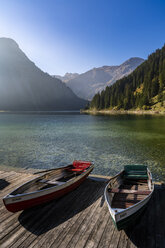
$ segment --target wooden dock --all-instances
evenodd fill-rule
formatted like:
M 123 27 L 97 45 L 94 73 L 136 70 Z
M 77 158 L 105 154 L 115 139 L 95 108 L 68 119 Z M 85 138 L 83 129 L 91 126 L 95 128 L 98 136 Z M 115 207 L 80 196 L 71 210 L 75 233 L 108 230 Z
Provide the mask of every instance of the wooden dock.
M 75 190 L 62 198 L 51 202 L 42 206 L 16 213 L 11 213 L 6 210 L 2 201 L 2 197 L 26 181 L 35 177 L 34 175 L 26 173 L 10 172 L 0 171 L 0 194 L 1 198 L 0 203 L 0 248 L 16 247 L 29 248 L 35 247 L 36 248 L 46 247 L 61 248 L 80 248 L 84 247 L 91 248 L 106 248 L 115 247 L 119 248 L 138 247 L 154 247 L 161 248 L 165 247 L 165 186 L 162 184 L 156 184 L 154 193 L 146 209 L 135 225 L 124 231 L 117 231 L 113 224 L 106 204 L 104 200 L 103 194 L 107 179 L 103 177 L 90 177 L 80 186 Z

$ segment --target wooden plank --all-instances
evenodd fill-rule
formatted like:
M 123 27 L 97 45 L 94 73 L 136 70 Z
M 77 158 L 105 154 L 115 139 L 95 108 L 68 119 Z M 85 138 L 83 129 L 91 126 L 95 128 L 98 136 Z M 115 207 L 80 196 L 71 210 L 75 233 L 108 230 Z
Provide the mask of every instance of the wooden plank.
M 117 248 L 127 248 L 128 246 L 128 241 L 129 239 L 127 235 L 123 229 L 120 233 L 120 237 Z
M 1 171 L 0 175 L 0 179 L 3 179 L 4 177 L 7 178 L 5 177 L 10 177 L 11 175 L 18 174 L 13 171 L 8 172 L 4 171 Z
M 22 245 L 23 243 L 23 247 L 25 246 L 29 247 L 29 246 L 31 239 L 25 239 L 28 237 L 32 236 L 35 238 L 36 238 L 35 231 L 37 234 L 37 232 L 39 233 L 44 226 L 45 228 L 45 223 L 46 223 L 48 219 L 49 224 L 53 213 L 53 216 L 55 211 L 56 211 L 55 202 L 57 201 L 52 201 L 51 203 L 43 205 L 45 206 L 43 207 L 38 207 L 38 211 L 37 209 L 35 210 L 34 208 L 34 213 L 30 213 L 30 216 L 33 218 L 29 218 L 29 220 L 24 222 L 26 225 L 26 230 L 23 225 L 19 230 L 19 234 L 16 241 L 15 239 L 13 244 L 12 242 L 12 247 L 16 247 L 19 245 L 17 244 Z M 35 212 L 35 216 L 34 218 L 33 216 Z M 31 210 L 28 211 L 31 212 Z M 30 231 L 30 232 L 28 231 L 29 229 Z M 42 219 L 41 217 L 42 215 Z M 32 231 L 32 235 L 31 233 Z M 34 231 L 34 235 L 33 233 Z
M 12 230 L 16 230 L 16 229 L 19 225 L 19 221 L 18 223 L 17 218 L 20 213 L 18 213 L 14 214 L 10 213 L 6 210 L 6 214 L 10 214 L 11 215 L 10 218 L 6 219 L 6 221 L 3 221 L 3 222 L 0 227 L 1 227 L 0 232 L 0 236 L 1 240 L 5 239 L 5 237 L 7 234 L 12 232 Z M 25 180 L 25 178 L 22 179 Z
M 95 174 L 91 174 L 90 173 L 89 178 L 93 180 L 106 182 L 110 180 L 112 177 L 111 176 L 99 175 Z
M 128 189 L 141 190 L 139 189 L 144 190 L 149 190 L 148 185 L 147 184 L 143 185 L 138 184 L 136 185 L 122 185 L 122 187 L 120 188 L 124 189 Z
M 73 246 L 71 245 L 74 244 L 77 242 L 77 238 L 78 238 L 80 234 L 81 225 L 85 224 L 84 223 L 84 221 L 88 223 L 87 216 L 91 217 L 90 214 L 93 210 L 90 205 L 90 208 L 86 209 L 86 211 L 80 215 L 76 222 L 68 229 L 67 229 L 65 233 L 62 232 L 62 236 L 59 240 L 59 238 L 52 243 L 52 247 L 56 245 L 61 248 Z M 96 208 L 98 208 L 99 202 L 97 205 L 96 203 Z M 65 234 L 64 236 L 63 238 L 63 234 Z M 77 236 L 76 234 L 78 234 L 78 237 Z M 95 211 L 95 208 L 94 209 Z
M 92 204 L 84 212 L 72 226 L 68 231 L 66 235 L 61 241 L 63 242 L 59 243 L 55 243 L 57 242 L 55 240 L 54 245 L 56 245 L 58 244 L 60 248 L 65 247 L 75 246 L 79 238 L 80 234 L 82 234 L 87 225 L 89 225 L 89 223 L 93 217 L 94 216 L 95 216 L 96 211 L 100 206 L 100 197 L 97 201 Z
M 82 233 L 80 233 L 80 237 L 78 241 L 75 246 L 75 248 L 83 247 L 87 247 L 86 244 L 93 241 L 91 241 L 92 237 L 92 230 L 94 230 L 94 228 L 97 222 L 101 215 L 102 214 L 104 214 L 107 210 L 107 206 L 104 205 L 103 207 L 99 207 L 95 212 L 95 213 L 91 219 L 90 218 L 90 223 L 85 227 L 85 231 Z
M 141 200 L 133 199 L 119 199 L 117 200 L 116 198 L 114 202 L 112 202 L 112 208 L 114 205 L 118 205 L 122 204 L 120 205 L 125 204 L 123 205 L 135 204 L 139 202 Z
M 74 233 L 76 231 L 75 226 L 75 224 L 78 228 L 79 226 L 79 224 L 77 226 L 77 223 L 82 223 L 80 222 L 83 221 L 84 218 L 89 215 L 91 211 L 91 208 L 92 204 L 91 206 L 89 205 L 90 206 L 86 209 L 85 210 L 82 216 L 82 213 L 81 215 L 78 219 L 77 218 L 78 222 L 77 221 L 73 223 L 73 225 L 69 227 L 69 229 L 67 228 L 63 231 L 57 239 L 55 239 L 55 244 L 58 248 L 59 244 L 61 248 L 61 242 L 64 240 L 62 239 L 66 239 L 69 237 L 66 237 L 69 231 L 71 230 L 71 233 Z M 97 196 L 91 195 L 95 197 Z M 90 203 L 90 199 L 89 197 L 89 201 Z
M 6 238 L 5 237 L 5 236 L 14 230 L 16 230 L 17 227 L 20 226 L 20 222 L 18 221 L 18 217 L 19 217 L 21 221 L 25 221 L 26 223 L 26 220 L 31 221 L 35 220 L 33 219 L 35 218 L 29 218 L 32 217 L 34 213 L 37 214 L 36 210 L 38 209 L 33 208 L 35 209 L 31 209 L 31 210 L 26 212 L 26 215 L 23 215 L 22 219 L 21 220 L 20 213 L 20 212 L 12 214 L 12 216 L 2 223 L 1 226 L 0 239 Z M 33 216 L 36 218 L 37 215 Z M 46 209 L 44 208 L 43 208 L 44 210 L 43 211 Z
M 16 181 L 14 185 L 13 183 L 11 184 L 10 185 L 10 186 L 4 189 L 0 194 L 1 199 L 0 202 L 0 223 L 1 223 L 9 216 L 13 215 L 13 213 L 9 212 L 8 212 L 3 203 L 2 198 L 3 197 L 10 192 L 14 188 L 19 186 L 27 180 L 27 178 L 24 177 L 20 179 L 20 176 L 18 176 L 17 180 L 17 184 Z M 28 175 L 28 178 L 32 176 L 30 176 Z
M 46 229 L 48 226 L 51 230 L 52 221 L 53 219 L 51 218 L 58 215 L 56 214 L 55 216 L 55 208 L 52 206 L 48 212 L 49 212 L 49 215 L 45 218 L 47 219 L 43 218 L 45 219 L 42 218 L 38 223 L 35 223 L 31 229 L 31 233 L 32 232 L 29 236 L 28 234 L 28 240 L 26 236 L 26 232 L 25 234 L 21 240 L 21 247 L 23 247 L 25 245 L 29 245 L 28 246 L 28 247 L 32 246 L 30 244 L 36 239 L 36 235 L 33 234 L 33 229 L 35 233 L 35 230 L 37 230 L 39 234 L 40 232 L 42 235 L 42 227 L 44 232 L 44 228 Z M 41 236 L 37 237 L 37 244 L 39 244 L 40 243 L 39 238 Z M 17 240 L 19 241 L 14 244 L 14 248 L 19 242 L 20 244 L 20 240 Z M 25 239 L 27 239 L 27 243 L 27 244 L 26 244 L 26 240 L 25 241 L 24 243 L 24 239 Z M 49 232 L 46 232 L 46 234 L 47 236 Z M 50 239 L 50 234 L 49 237 Z M 49 220 L 49 224 L 48 222 Z M 47 222 L 47 226 L 46 224 Z M 55 218 L 54 219 L 55 221 Z
M 84 208 L 88 202 L 89 207 L 84 209 L 86 210 L 77 214 L 70 220 L 69 221 L 68 225 L 67 225 L 64 230 L 63 225 L 59 228 L 62 228 L 60 234 L 54 236 L 54 233 L 51 232 L 51 237 L 53 234 L 53 236 L 50 240 L 50 237 L 48 242 L 47 244 L 43 238 L 43 241 L 47 247 L 55 245 L 56 247 L 60 246 L 61 248 L 61 242 L 63 242 L 63 240 L 67 240 L 68 243 L 69 241 L 68 235 L 71 239 L 72 234 L 76 231 L 75 226 L 76 224 L 76 228 L 79 228 L 79 223 L 90 214 L 92 206 L 92 204 L 91 203 L 97 199 L 100 194 L 97 190 L 97 188 L 100 190 L 98 187 L 97 183 L 96 185 L 92 190 L 92 184 L 91 186 L 86 188 L 83 190 L 85 194 L 84 202 L 82 207 Z M 77 206 L 74 206 L 75 210 L 78 208 L 79 210 L 80 208 L 81 207 L 77 205 L 77 201 L 76 204 Z M 91 194 L 92 192 L 96 192 L 96 196 L 95 194 Z M 75 217 L 77 219 L 74 221 Z M 71 234 L 69 233 L 71 230 Z M 84 185 L 80 186 L 83 187 L 83 186 Z M 38 245 L 37 247 L 39 247 Z M 71 212 L 71 209 L 70 210 Z M 88 218 L 87 219 L 88 221 Z
M 16 178 L 13 182 L 0 193 L 0 199 L 1 197 L 0 203 L 0 207 L 3 206 L 4 206 L 2 199 L 3 197 L 12 191 L 16 188 L 23 184 L 24 183 L 28 180 L 32 179 L 30 175 L 28 175 L 27 178 L 23 177 L 19 178 L 21 177 Z M 2 214 L 2 212 L 6 212 L 7 210 L 5 208 L 5 206 L 0 214 Z M 1 223 L 1 218 L 0 221 Z
M 48 204 L 41 208 L 40 207 L 40 211 L 38 211 L 35 208 L 29 211 L 25 212 L 21 217 L 19 215 L 20 221 L 18 221 L 18 220 L 11 223 L 9 227 L 3 231 L 3 232 L 0 236 L 1 242 L 2 242 L 8 247 L 10 247 L 19 237 L 21 238 L 24 234 L 24 233 L 28 231 L 29 227 L 34 225 L 37 224 L 38 224 L 39 220 L 40 220 L 44 221 L 47 217 L 51 208 L 52 205 L 53 207 L 53 203 L 49 204 Z M 20 222 L 25 223 L 26 223 L 26 230 L 20 223 Z M 17 219 L 17 215 L 16 218 Z M 42 215 L 42 219 L 41 217 Z
M 104 212 L 103 209 L 99 219 L 98 220 L 95 225 L 90 235 L 86 244 L 85 245 L 86 247 L 90 247 L 95 248 L 97 247 L 100 240 L 102 236 L 109 217 L 109 211 L 108 213 L 107 209 L 106 207 Z
M 26 175 L 26 177 L 23 175 L 17 175 L 19 176 L 15 176 L 12 180 L 9 181 L 10 185 L 5 188 L 1 193 L 0 191 L 0 197 L 2 197 L 14 190 L 14 189 L 18 187 L 22 184 L 34 178 L 33 177 L 32 175 Z
M 119 231 L 116 229 L 115 229 L 112 236 L 111 241 L 109 245 L 109 248 L 119 247 L 118 246 L 119 242 L 121 233 L 121 231 Z
M 107 222 L 107 223 L 104 230 L 102 237 L 101 237 L 99 242 L 98 243 L 98 248 L 108 248 L 110 244 L 111 238 L 112 240 L 113 232 L 115 231 L 115 227 L 112 221 L 112 219 L 109 215 Z
M 44 242 L 47 248 L 48 247 L 56 240 L 56 248 L 59 240 L 55 238 L 61 238 L 61 243 L 64 237 L 64 232 L 70 227 L 70 223 L 64 222 L 64 224 L 60 225 L 60 229 L 59 227 L 57 231 L 56 229 L 56 233 L 54 233 L 54 226 L 55 220 L 57 223 L 57 219 L 55 217 L 54 211 L 51 217 L 51 222 L 49 217 L 48 219 L 49 223 L 46 224 L 49 226 L 50 230 L 48 233 L 45 233 L 39 237 L 35 240 L 34 235 L 30 237 L 30 242 L 28 242 L 28 247 L 33 247 L 33 246 L 37 247 L 41 247 L 41 243 L 43 246 Z M 70 195 L 68 195 L 68 200 L 70 201 L 66 201 L 66 197 L 62 198 L 66 205 L 64 209 L 62 202 L 61 204 L 61 207 L 62 215 L 60 220 L 63 224 L 62 217 L 65 221 L 65 218 L 68 218 L 70 222 L 70 220 L 77 224 L 77 220 L 73 221 L 75 220 L 73 219 L 78 217 L 77 213 L 74 218 L 73 216 L 71 219 L 69 217 L 71 213 L 71 209 L 72 208 L 68 208 L 69 205 L 73 206 L 73 210 L 77 208 L 78 210 L 80 207 L 80 205 L 78 203 L 78 197 L 77 196 L 80 195 L 80 193 L 78 189 L 77 190 L 73 192 L 71 193 L 74 197 L 76 199 L 70 199 Z M 82 190 L 82 198 L 84 198 L 84 197 L 87 192 L 84 190 Z M 40 224 L 44 231 L 45 225 L 41 225 L 41 222 Z M 23 247 L 26 243 L 26 240 L 25 243 L 23 241 Z M 74 192 L 77 192 L 78 195 L 76 196 L 75 193 Z M 47 239 L 47 235 L 49 235 L 49 239 Z M 60 216 L 60 212 L 59 211 L 58 216 Z M 81 215 L 84 212 L 80 212 Z M 42 229 L 40 231 L 42 234 Z M 83 202 L 82 202 L 83 204 L 85 203 Z M 74 213 L 74 212 L 72 213 L 73 215 Z M 59 232 L 61 231 L 62 233 Z M 64 214 L 65 212 L 65 216 Z
M 12 213 L 7 212 L 4 219 L 3 220 L 0 225 L 0 238 L 2 238 L 1 234 L 2 236 L 4 232 L 5 229 L 6 231 L 8 227 L 12 227 L 10 226 L 15 222 L 17 222 L 17 218 L 19 214 L 19 213 L 14 214 Z M 8 233 L 7 231 L 6 233 Z
M 133 200 L 142 200 L 146 197 L 144 195 L 140 196 L 142 195 L 125 195 L 121 194 L 123 195 L 118 194 L 116 195 L 115 195 L 114 199 L 116 199 L 118 201 Z
M 147 190 L 133 190 L 125 189 L 111 188 L 113 189 L 108 189 L 108 192 L 111 193 L 115 193 L 128 194 L 143 195 L 147 195 L 151 193 L 151 191 Z
M 5 248 L 38 248 L 43 247 L 48 248 L 53 247 L 60 248 L 75 247 L 79 248 L 84 247 L 100 248 L 115 247 L 119 248 L 149 247 L 165 247 L 165 228 L 161 228 L 165 226 L 165 200 L 164 202 L 165 187 L 162 186 L 156 187 L 152 197 L 144 214 L 137 220 L 135 224 L 131 226 L 125 231 L 117 231 L 114 226 L 107 207 L 105 203 L 101 204 L 101 198 L 105 187 L 104 178 L 101 180 L 98 179 L 94 181 L 88 179 L 77 189 L 64 197 L 60 199 L 38 207 L 14 214 L 7 211 L 4 206 L 1 199 L 0 204 L 0 247 Z M 4 176 L 3 179 L 11 183 L 0 191 L 0 195 L 3 196 L 24 182 L 25 182 L 37 176 L 23 173 L 3 172 L 0 171 L 0 177 Z M 135 201 L 141 200 L 146 195 L 129 194 L 125 193 L 115 194 L 116 200 L 122 201 L 126 199 L 128 204 L 132 204 Z M 145 185 L 127 185 L 124 190 L 142 191 L 147 189 Z M 0 182 L 3 186 L 4 181 Z
M 147 179 L 141 179 L 137 180 L 136 178 L 135 180 L 127 179 L 125 177 L 124 182 L 125 183 L 126 182 L 128 184 L 134 184 L 132 185 L 139 184 L 147 184 Z
M 18 176 L 18 173 L 12 171 L 10 172 L 4 172 L 0 175 L 0 179 L 2 179 L 11 180 L 9 179 L 15 176 Z
M 16 175 L 12 173 L 10 175 L 6 175 L 0 179 L 0 194 L 2 194 L 2 192 L 8 188 L 10 188 L 12 183 L 12 180 L 16 178 L 14 177 L 19 178 L 19 176 L 17 173 Z

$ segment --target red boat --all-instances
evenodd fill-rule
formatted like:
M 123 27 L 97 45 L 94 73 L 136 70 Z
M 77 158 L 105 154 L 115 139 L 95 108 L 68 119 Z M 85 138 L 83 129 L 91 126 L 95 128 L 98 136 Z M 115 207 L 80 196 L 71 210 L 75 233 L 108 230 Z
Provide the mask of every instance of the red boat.
M 82 161 L 74 161 L 73 164 L 63 167 L 55 169 L 48 171 L 42 175 L 22 185 L 9 194 L 4 197 L 3 201 L 8 211 L 15 212 L 29 208 L 58 198 L 66 194 L 74 189 L 80 185 L 94 168 L 94 164 L 92 162 Z

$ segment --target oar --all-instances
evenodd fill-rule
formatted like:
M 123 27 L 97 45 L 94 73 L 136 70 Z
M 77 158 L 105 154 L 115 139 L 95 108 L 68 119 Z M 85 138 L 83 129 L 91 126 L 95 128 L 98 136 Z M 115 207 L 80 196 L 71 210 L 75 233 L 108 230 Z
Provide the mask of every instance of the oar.
M 57 170 L 61 168 L 62 169 L 67 167 L 69 166 L 64 166 L 66 167 L 55 168 L 41 171 L 32 173 L 35 174 L 33 175 L 38 174 L 48 172 L 53 170 Z
M 34 171 L 33 175 L 47 172 L 54 170 L 56 169 L 48 169 L 50 170 L 46 170 L 35 172 Z

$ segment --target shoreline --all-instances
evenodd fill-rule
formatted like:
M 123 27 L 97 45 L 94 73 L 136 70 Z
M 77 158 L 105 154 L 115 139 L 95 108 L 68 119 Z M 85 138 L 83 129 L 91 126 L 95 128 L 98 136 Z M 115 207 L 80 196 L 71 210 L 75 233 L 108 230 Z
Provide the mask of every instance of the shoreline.
M 112 110 L 114 109 L 110 110 L 106 109 L 100 110 L 93 109 L 89 110 L 81 110 L 80 113 L 95 115 L 99 114 L 112 115 L 120 114 L 122 115 L 126 114 L 143 115 L 163 115 L 161 116 L 165 115 L 165 111 L 151 110 Z

